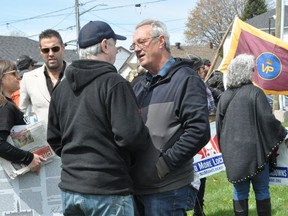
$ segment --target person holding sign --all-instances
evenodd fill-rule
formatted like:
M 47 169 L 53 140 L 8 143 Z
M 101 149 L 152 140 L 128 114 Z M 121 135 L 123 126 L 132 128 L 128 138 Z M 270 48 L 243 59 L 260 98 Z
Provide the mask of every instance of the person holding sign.
M 23 114 L 13 102 L 11 98 L 13 92 L 19 89 L 19 79 L 16 65 L 12 62 L 8 60 L 0 60 L 0 157 L 13 162 L 16 163 L 27 165 L 33 173 L 34 172 L 39 173 L 41 167 L 41 163 L 46 159 L 36 154 L 30 153 L 32 152 L 22 150 L 10 144 L 6 141 L 10 133 L 11 128 L 15 125 L 22 125 L 26 124 L 24 120 Z

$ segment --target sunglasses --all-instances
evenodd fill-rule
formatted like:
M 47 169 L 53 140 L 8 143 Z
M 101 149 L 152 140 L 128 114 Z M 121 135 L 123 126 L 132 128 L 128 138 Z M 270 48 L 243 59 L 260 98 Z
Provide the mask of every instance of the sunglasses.
M 57 53 L 55 52 L 59 52 L 61 48 L 59 47 L 61 46 L 54 46 L 56 47 L 48 48 L 41 48 L 41 52 L 45 54 L 49 53 L 51 49 L 53 51 L 51 52 Z

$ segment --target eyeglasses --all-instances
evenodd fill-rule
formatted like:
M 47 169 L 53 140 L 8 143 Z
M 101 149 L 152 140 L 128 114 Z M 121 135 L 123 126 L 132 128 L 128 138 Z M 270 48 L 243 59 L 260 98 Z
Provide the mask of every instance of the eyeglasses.
M 41 48 L 41 52 L 45 54 L 49 53 L 51 49 L 53 53 L 54 52 L 55 53 L 60 51 L 60 46 L 54 46 L 56 47 L 48 48 Z
M 8 71 L 3 73 L 3 75 L 7 74 L 11 74 L 15 76 L 17 76 L 17 70 L 11 70 L 13 71 Z
M 156 36 L 150 37 L 149 38 L 139 39 L 136 43 L 132 43 L 132 44 L 129 49 L 132 51 L 134 51 L 136 46 L 137 46 L 141 49 L 145 48 L 147 46 L 147 42 L 151 39 L 154 39 L 160 37 L 160 35 Z

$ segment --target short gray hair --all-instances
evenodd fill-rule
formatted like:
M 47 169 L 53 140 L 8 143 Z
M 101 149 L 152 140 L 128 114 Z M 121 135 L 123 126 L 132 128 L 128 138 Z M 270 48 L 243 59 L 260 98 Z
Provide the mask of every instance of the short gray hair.
M 240 54 L 232 60 L 228 67 L 227 80 L 227 88 L 235 88 L 251 82 L 253 78 L 254 67 L 255 65 L 254 61 L 255 59 L 253 55 L 245 54 Z
M 100 43 L 90 46 L 86 48 L 81 49 L 80 47 L 79 51 L 79 55 L 80 59 L 87 59 L 88 56 L 96 56 L 98 55 L 102 52 L 101 45 L 102 40 Z M 112 38 L 108 39 L 107 41 L 109 45 L 113 45 L 113 43 L 114 39 Z
M 171 53 L 170 48 L 170 37 L 168 32 L 167 29 L 166 25 L 162 22 L 157 20 L 151 19 L 145 19 L 136 26 L 136 29 L 145 25 L 150 25 L 152 26 L 152 30 L 151 35 L 152 37 L 156 37 L 162 35 L 164 36 L 166 42 L 165 47 L 168 52 Z

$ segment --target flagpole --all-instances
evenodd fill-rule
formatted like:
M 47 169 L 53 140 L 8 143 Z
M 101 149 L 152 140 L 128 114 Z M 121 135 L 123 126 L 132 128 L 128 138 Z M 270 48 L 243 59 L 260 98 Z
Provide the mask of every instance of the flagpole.
M 216 63 L 218 59 L 221 48 L 223 48 L 224 43 L 233 25 L 234 21 L 237 16 L 235 16 L 235 17 L 230 24 L 227 29 L 223 37 L 219 46 L 218 47 L 215 55 L 210 68 L 209 69 L 209 70 L 206 76 L 204 81 L 207 82 L 207 81 L 210 77 L 211 76 Z

